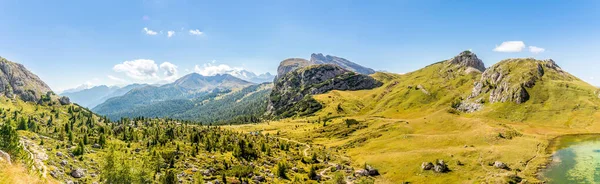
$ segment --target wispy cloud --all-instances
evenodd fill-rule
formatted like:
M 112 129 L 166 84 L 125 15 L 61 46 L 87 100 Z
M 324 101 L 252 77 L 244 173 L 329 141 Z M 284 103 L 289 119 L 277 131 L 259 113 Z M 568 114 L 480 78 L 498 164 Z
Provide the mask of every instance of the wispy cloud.
M 544 50 L 546 49 L 539 47 L 533 46 L 529 46 L 529 50 L 531 53 L 538 54 L 546 51 Z
M 151 30 L 146 27 L 143 28 L 143 29 L 145 33 L 145 34 L 150 35 L 156 35 L 159 34 L 155 31 Z
M 525 47 L 525 43 L 522 41 L 507 41 L 505 42 L 504 42 L 494 48 L 493 51 L 500 52 L 521 52 Z
M 168 30 L 167 35 L 169 38 L 175 35 L 175 31 L 169 31 Z
M 202 32 L 197 29 L 194 30 L 189 30 L 189 33 L 192 35 L 201 35 L 204 33 Z

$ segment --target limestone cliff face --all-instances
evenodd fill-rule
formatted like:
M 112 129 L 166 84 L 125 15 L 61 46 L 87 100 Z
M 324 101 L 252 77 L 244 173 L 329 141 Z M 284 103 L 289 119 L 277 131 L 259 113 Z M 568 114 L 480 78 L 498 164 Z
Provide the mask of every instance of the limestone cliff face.
M 44 83 L 39 77 L 32 73 L 28 70 L 22 65 L 17 63 L 12 62 L 0 57 L 0 95 L 10 98 L 18 98 L 24 101 L 35 102 L 39 102 L 42 100 L 42 96 L 46 96 L 46 100 L 51 98 L 48 96 L 54 96 L 49 86 Z M 63 99 L 64 102 L 69 100 Z
M 284 75 L 294 70 L 308 66 L 314 64 L 309 61 L 305 59 L 299 58 L 288 58 L 281 62 L 279 66 L 278 65 L 277 76 L 275 79 L 276 80 L 281 77 L 286 76 Z
M 274 84 L 273 90 L 270 96 L 267 114 L 280 117 L 288 117 L 296 115 L 303 115 L 313 113 L 320 109 L 321 105 L 312 98 L 311 95 L 321 94 L 333 90 L 353 90 L 370 89 L 381 86 L 383 84 L 369 76 L 347 70 L 337 65 L 324 64 L 320 65 L 314 65 L 294 70 L 277 79 Z

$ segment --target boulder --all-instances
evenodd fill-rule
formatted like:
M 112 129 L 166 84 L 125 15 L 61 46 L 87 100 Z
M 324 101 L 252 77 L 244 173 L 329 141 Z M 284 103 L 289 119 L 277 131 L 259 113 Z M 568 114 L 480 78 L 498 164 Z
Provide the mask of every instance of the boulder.
M 101 145 L 96 143 L 97 144 L 93 144 L 92 147 L 93 148 L 100 149 L 101 147 Z
M 509 168 L 506 164 L 500 161 L 495 161 L 493 165 L 493 166 L 497 168 L 502 169 L 508 170 Z
M 434 168 L 434 165 L 430 162 L 423 162 L 421 165 L 422 170 L 430 170 Z
M 65 96 L 63 96 L 58 99 L 60 104 L 63 105 L 67 105 L 71 103 L 69 98 Z
M 68 164 L 68 161 L 66 160 L 61 160 L 61 162 L 59 164 L 62 166 L 64 166 Z
M 265 182 L 266 180 L 264 176 L 256 175 L 258 176 L 255 176 L 251 179 L 256 183 Z
M 63 153 L 61 152 L 56 152 L 56 156 L 58 157 L 62 157 L 63 155 Z
M 368 175 L 372 176 L 376 176 L 380 175 L 377 169 L 376 169 L 369 165 L 367 165 L 366 168 L 367 172 L 368 170 Z
M 298 172 L 298 168 L 297 167 L 293 167 L 291 170 L 295 172 Z
M 11 158 L 9 154 L 1 150 L 0 151 L 0 161 L 4 161 L 9 163 L 10 165 L 11 161 Z
M 440 173 L 444 173 L 449 172 L 449 170 L 447 166 L 443 160 L 439 160 L 438 163 L 436 163 L 433 169 L 435 172 Z
M 85 174 L 83 169 L 77 168 L 79 169 L 72 170 L 71 172 L 71 176 L 75 178 L 80 178 L 84 177 Z
M 355 176 L 359 177 L 364 176 L 369 176 L 369 172 L 368 171 L 364 169 L 360 169 L 360 170 L 355 171 Z

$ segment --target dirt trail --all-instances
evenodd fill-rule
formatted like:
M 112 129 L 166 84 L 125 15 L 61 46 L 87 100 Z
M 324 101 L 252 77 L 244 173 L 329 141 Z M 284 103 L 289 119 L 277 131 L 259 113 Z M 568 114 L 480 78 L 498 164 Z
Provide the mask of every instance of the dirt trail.
M 27 152 L 29 156 L 33 162 L 33 168 L 40 172 L 43 178 L 47 178 L 47 170 L 48 170 L 45 164 L 44 165 L 44 161 L 48 159 L 48 156 L 43 148 L 39 146 L 31 140 L 26 137 L 21 137 L 20 141 L 19 141 L 23 148 L 25 152 Z

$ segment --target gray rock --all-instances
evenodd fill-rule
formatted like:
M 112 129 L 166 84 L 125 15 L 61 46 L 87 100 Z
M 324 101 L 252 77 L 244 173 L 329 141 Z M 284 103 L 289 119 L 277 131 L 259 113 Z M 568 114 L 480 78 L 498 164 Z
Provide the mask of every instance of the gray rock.
M 61 152 L 56 152 L 56 156 L 59 157 L 63 157 L 63 153 Z
M 72 170 L 70 174 L 72 177 L 76 178 L 80 178 L 84 177 L 85 174 L 83 169 L 77 168 L 79 169 Z
M 369 175 L 372 176 L 376 176 L 380 175 L 377 169 L 376 169 L 369 165 L 366 166 L 366 170 L 367 170 Z
M 252 177 L 252 180 L 257 183 L 264 182 L 266 182 L 266 180 L 264 176 L 257 175 L 257 176 Z
M 369 172 L 368 171 L 364 169 L 359 169 L 361 170 L 356 170 L 355 172 L 355 176 L 359 177 L 364 176 L 369 176 Z
M 448 167 L 443 160 L 439 160 L 438 163 L 436 163 L 433 169 L 435 172 L 440 173 L 445 173 L 450 171 Z
M 502 169 L 508 170 L 509 168 L 506 164 L 500 161 L 495 161 L 493 165 L 493 166 L 497 168 Z
M 11 162 L 11 156 L 7 153 L 1 150 L 0 151 L 0 161 L 2 161 L 6 162 L 10 164 Z
M 68 98 L 69 97 L 63 96 L 58 99 L 60 104 L 62 105 L 66 105 L 71 104 L 70 99 Z
M 483 72 L 487 69 L 486 68 L 483 62 L 479 59 L 477 57 L 473 52 L 468 51 L 464 51 L 457 56 L 449 60 L 449 63 L 463 67 L 464 67 L 468 68 L 464 71 L 468 73 L 471 71 Z M 474 70 L 469 70 L 469 68 L 476 69 Z
M 434 165 L 430 162 L 423 162 L 421 165 L 422 170 L 430 170 L 434 168 Z
M 293 167 L 291 170 L 295 172 L 298 172 L 298 168 L 297 167 Z
M 96 143 L 97 144 L 93 144 L 92 147 L 93 148 L 100 149 L 101 147 L 101 145 Z
M 66 160 L 61 160 L 61 162 L 59 164 L 62 166 L 64 166 L 68 164 L 68 161 Z

